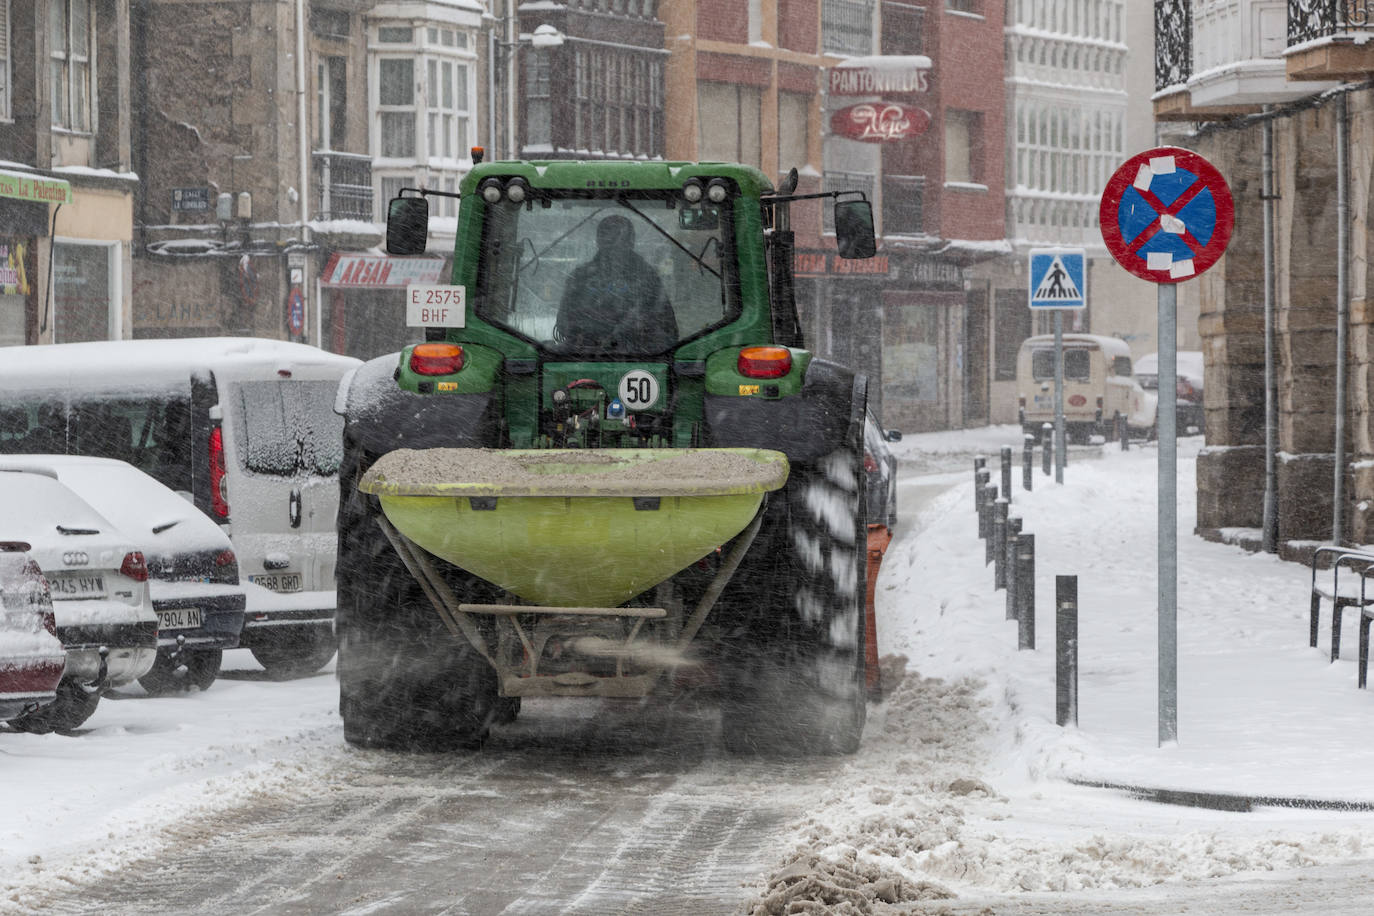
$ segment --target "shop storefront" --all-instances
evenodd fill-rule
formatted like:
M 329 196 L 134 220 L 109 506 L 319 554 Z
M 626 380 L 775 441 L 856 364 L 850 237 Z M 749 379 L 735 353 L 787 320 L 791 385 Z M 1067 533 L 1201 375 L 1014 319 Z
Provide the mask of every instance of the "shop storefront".
M 448 275 L 445 259 L 436 257 L 398 258 L 368 253 L 336 252 L 330 255 L 320 275 L 320 286 L 323 292 L 321 327 L 323 347 L 334 352 L 365 359 L 396 351 L 405 345 L 423 340 L 423 328 L 406 326 L 404 290 L 409 284 L 441 284 Z
M 71 202 L 71 189 L 68 181 L 25 172 L 0 170 L 0 346 L 21 345 L 38 342 L 40 327 L 40 297 L 44 287 L 41 281 L 40 254 L 46 259 L 46 242 L 49 236 L 53 207 Z

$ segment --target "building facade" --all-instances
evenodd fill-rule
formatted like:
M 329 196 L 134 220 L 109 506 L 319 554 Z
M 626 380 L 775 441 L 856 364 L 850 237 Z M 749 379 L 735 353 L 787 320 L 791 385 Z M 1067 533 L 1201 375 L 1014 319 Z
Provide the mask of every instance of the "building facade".
M 0 161 L 7 163 L 0 171 L 0 346 L 130 337 L 133 326 L 131 280 L 133 207 L 138 180 L 132 169 L 130 92 L 130 5 L 128 0 L 0 0 Z
M 1205 535 L 1239 540 L 1300 557 L 1319 542 L 1369 543 L 1374 537 L 1374 418 L 1369 381 L 1374 374 L 1374 329 L 1367 265 L 1374 238 L 1369 231 L 1374 182 L 1367 156 L 1356 154 L 1374 145 L 1374 96 L 1367 83 L 1374 69 L 1374 24 L 1364 4 L 1261 0 L 1156 0 L 1157 34 L 1155 113 L 1161 124 L 1218 167 L 1229 183 L 1236 206 L 1235 230 L 1225 257 L 1197 282 L 1201 300 L 1200 328 L 1206 363 L 1206 447 L 1198 458 L 1198 529 Z

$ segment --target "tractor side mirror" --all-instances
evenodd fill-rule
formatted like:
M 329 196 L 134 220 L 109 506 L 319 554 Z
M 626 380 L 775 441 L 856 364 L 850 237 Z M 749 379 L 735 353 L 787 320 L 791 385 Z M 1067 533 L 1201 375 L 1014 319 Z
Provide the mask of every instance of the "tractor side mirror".
M 388 253 L 394 255 L 410 255 L 423 254 L 427 246 L 428 212 L 428 199 L 419 196 L 393 198 L 389 201 L 387 218 L 386 247 Z
M 874 234 L 874 220 L 870 202 L 866 200 L 846 200 L 834 202 L 834 221 L 839 257 L 849 259 L 864 259 L 873 257 L 876 253 L 876 242 Z

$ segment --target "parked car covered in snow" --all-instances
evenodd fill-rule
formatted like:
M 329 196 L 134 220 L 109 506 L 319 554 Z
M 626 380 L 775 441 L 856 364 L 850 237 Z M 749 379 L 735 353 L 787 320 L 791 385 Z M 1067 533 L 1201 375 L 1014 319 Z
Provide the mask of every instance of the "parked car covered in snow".
M 1176 356 L 1176 422 L 1178 433 L 1202 432 L 1204 424 L 1203 403 L 1204 358 L 1201 351 L 1177 351 Z M 1137 360 L 1135 366 L 1136 378 L 1145 390 L 1157 393 L 1159 385 L 1158 374 L 1158 353 L 1150 353 Z
M 42 733 L 76 729 L 94 713 L 102 693 L 137 680 L 152 668 L 157 652 L 157 619 L 151 603 L 145 558 L 130 539 L 51 473 L 37 470 L 0 470 L 0 529 L 7 532 L 6 539 L 25 541 L 49 584 L 57 635 L 66 653 L 66 668 L 54 702 L 12 720 L 9 725 L 22 731 Z
M 34 711 L 53 702 L 65 667 L 65 652 L 56 635 L 56 624 L 49 587 L 38 565 L 28 553 L 30 544 L 17 541 L 0 541 L 0 721 L 7 721 Z
M 301 344 L 250 337 L 96 342 L 3 348 L 0 362 L 0 454 L 77 454 L 123 459 L 189 499 L 230 537 L 245 584 L 252 584 L 241 642 L 271 674 L 293 675 L 317 671 L 334 653 L 336 531 L 343 420 L 332 411 L 340 377 L 361 362 Z
M 133 539 L 146 558 L 153 608 L 158 618 L 158 654 L 155 664 L 138 682 L 151 694 L 160 694 L 197 687 L 204 690 L 217 678 L 224 650 L 237 647 L 244 621 L 245 593 L 239 582 L 238 564 L 228 536 L 185 499 L 126 462 L 104 457 L 40 456 L 0 456 L 0 469 L 32 467 L 49 471 Z
M 1123 415 L 1133 435 L 1153 435 L 1157 400 L 1153 393 L 1145 391 L 1134 375 L 1129 346 L 1120 339 L 1098 335 L 1075 333 L 1063 333 L 1063 409 L 1066 437 L 1073 442 L 1086 442 L 1094 433 L 1112 437 L 1117 415 Z M 1019 421 L 1025 433 L 1038 438 L 1045 423 L 1053 423 L 1055 418 L 1055 342 L 1053 334 L 1029 337 L 1021 344 L 1017 362 Z

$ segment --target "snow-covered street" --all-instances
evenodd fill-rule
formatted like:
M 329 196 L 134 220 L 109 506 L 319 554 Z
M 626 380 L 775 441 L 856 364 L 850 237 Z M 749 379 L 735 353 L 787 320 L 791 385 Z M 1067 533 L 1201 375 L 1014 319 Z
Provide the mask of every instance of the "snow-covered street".
M 253 837 L 242 812 L 270 807 L 282 817 L 333 796 L 342 810 L 393 779 L 464 780 L 412 851 L 416 864 L 451 855 L 476 867 L 506 846 L 556 828 L 538 819 L 542 799 L 523 796 L 519 768 L 550 754 L 636 801 L 623 827 L 606 809 L 606 856 L 574 855 L 544 867 L 540 894 L 491 895 L 487 912 L 780 912 L 789 889 L 836 912 L 1353 912 L 1374 846 L 1374 822 L 1366 812 L 1260 806 L 1246 812 L 1160 804 L 1072 782 L 1374 804 L 1373 695 L 1355 688 L 1353 614 L 1340 661 L 1328 664 L 1325 622 L 1319 650 L 1308 648 L 1306 568 L 1193 537 L 1193 466 L 1200 438 L 1181 439 L 1179 470 L 1179 741 L 1160 749 L 1156 735 L 1155 449 L 1075 449 L 1062 487 L 1036 472 L 1034 492 L 1014 491 L 1012 510 L 1037 537 L 1038 649 L 1021 653 L 975 529 L 971 457 L 1020 440 L 1015 426 L 908 437 L 894 446 L 902 461 L 902 519 L 878 581 L 879 638 L 892 693 L 871 712 L 861 751 L 851 758 L 780 765 L 729 757 L 720 747 L 708 712 L 653 702 L 613 713 L 615 728 L 586 732 L 597 705 L 548 706 L 496 733 L 493 749 L 406 767 L 403 756 L 354 751 L 343 743 L 333 669 L 295 681 L 267 681 L 245 651 L 226 654 L 226 674 L 203 694 L 107 699 L 77 736 L 0 733 L 0 777 L 7 789 L 0 822 L 0 912 L 169 912 L 157 899 L 129 900 L 130 876 L 193 854 L 221 827 Z M 1054 725 L 1054 578 L 1056 574 L 1078 574 L 1080 606 L 1079 728 Z M 693 810 L 704 820 L 675 834 L 721 843 L 694 863 L 634 855 L 634 842 Z M 206 911 L 339 912 L 341 898 L 301 895 L 219 897 Z M 373 893 L 350 911 L 476 912 L 476 897 L 445 899 L 439 883 L 426 899 Z M 481 820 L 478 798 L 498 800 L 503 815 L 487 849 L 441 824 Z M 589 745 L 589 737 L 625 736 L 620 750 Z M 549 771 L 542 791 L 576 794 Z M 564 900 L 552 895 L 562 880 L 582 890 Z M 309 835 L 283 847 L 311 856 Z M 689 902 L 713 878 L 724 885 Z M 340 870 L 345 885 L 364 877 Z M 737 860 L 746 845 L 758 861 Z M 562 805 L 560 831 L 573 819 Z

